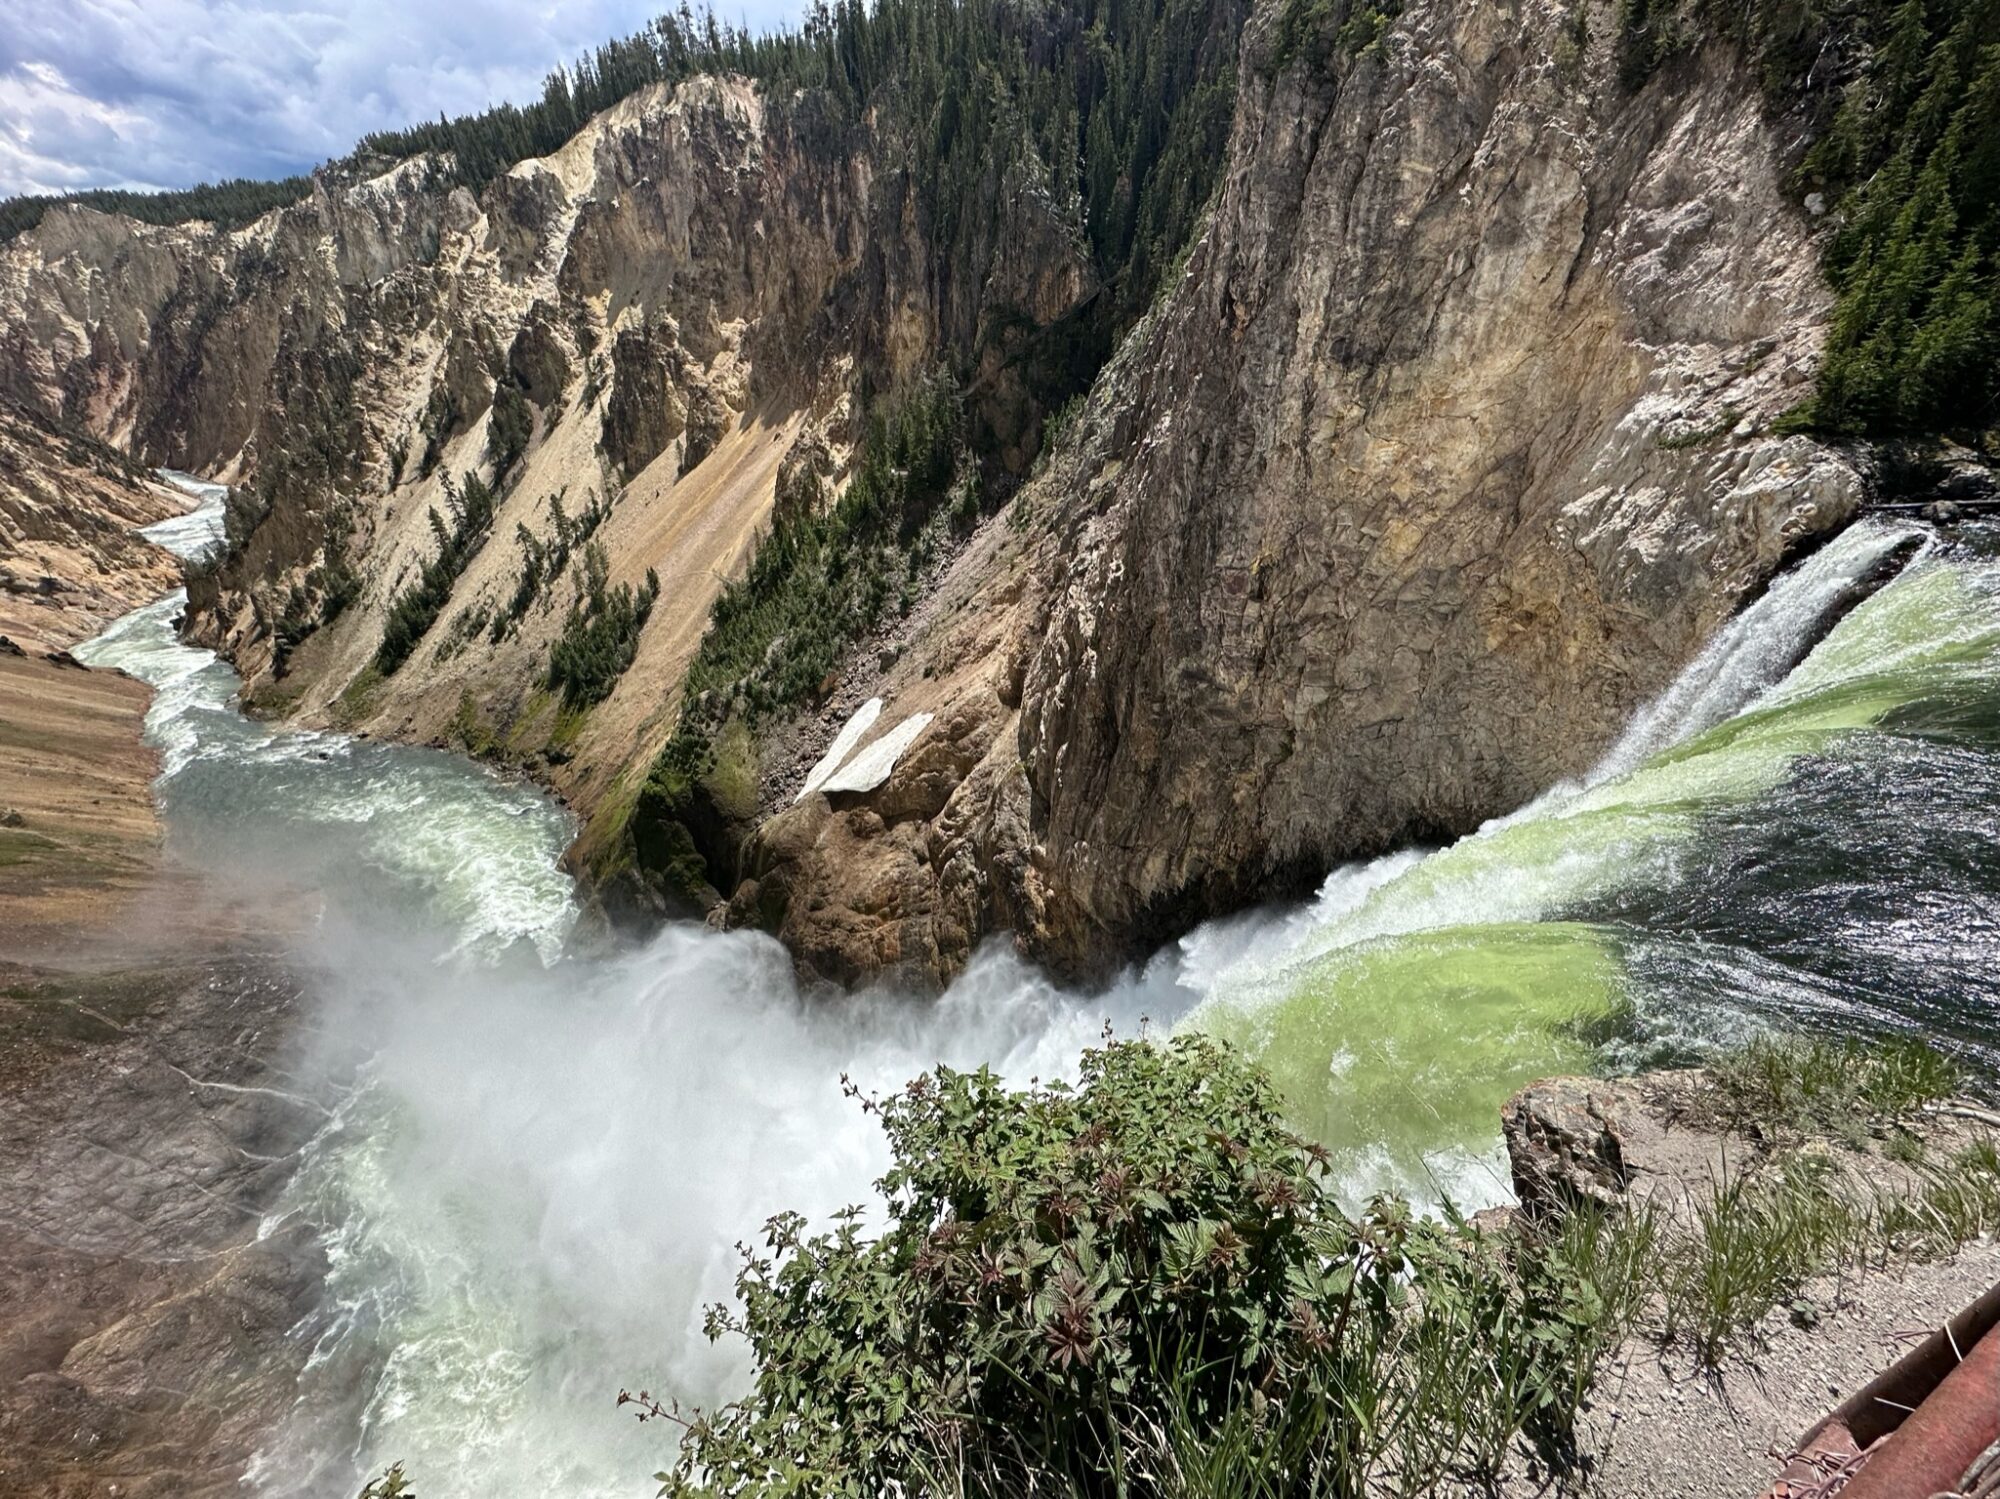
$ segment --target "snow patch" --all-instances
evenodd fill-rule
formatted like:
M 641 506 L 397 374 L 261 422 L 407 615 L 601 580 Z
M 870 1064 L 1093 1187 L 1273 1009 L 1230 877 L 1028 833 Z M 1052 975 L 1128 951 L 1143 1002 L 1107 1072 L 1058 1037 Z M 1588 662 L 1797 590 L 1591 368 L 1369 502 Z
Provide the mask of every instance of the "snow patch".
M 871 698 L 858 709 L 841 729 L 829 748 L 810 770 L 803 785 L 794 799 L 795 803 L 818 791 L 872 726 L 880 715 L 883 705 L 881 698 Z
M 821 789 L 828 793 L 843 792 L 863 793 L 874 790 L 888 780 L 902 754 L 932 721 L 933 714 L 919 713 L 911 716 L 863 750 L 824 783 Z

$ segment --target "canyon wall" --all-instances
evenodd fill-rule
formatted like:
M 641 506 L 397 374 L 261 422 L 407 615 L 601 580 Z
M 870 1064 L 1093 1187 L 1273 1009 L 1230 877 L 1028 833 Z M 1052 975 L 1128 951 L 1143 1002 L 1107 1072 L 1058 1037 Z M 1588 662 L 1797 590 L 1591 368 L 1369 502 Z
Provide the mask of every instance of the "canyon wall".
M 1588 766 L 1620 726 L 1793 551 L 1853 515 L 1864 483 L 1843 455 L 1772 424 L 1809 389 L 1829 307 L 1809 218 L 1783 191 L 1788 142 L 1742 57 L 1715 46 L 1628 94 L 1617 85 L 1608 11 L 1431 1 L 1407 6 L 1375 47 L 1283 56 L 1284 11 L 1267 6 L 1250 25 L 1225 183 L 1184 272 L 1108 369 L 1045 471 L 1015 503 L 1017 527 L 974 549 L 893 651 L 895 667 L 852 690 L 885 698 L 884 725 L 917 710 L 936 715 L 897 776 L 870 797 L 809 798 L 762 829 L 735 910 L 775 924 L 811 967 L 844 979 L 891 967 L 934 979 L 952 971 L 985 933 L 1004 929 L 1062 971 L 1094 973 L 1214 912 L 1307 890 L 1339 861 L 1464 832 Z
M 1784 187 L 1800 132 L 1768 109 L 1751 62 L 1722 43 L 1672 60 L 1635 93 L 1619 83 L 1612 6 L 1415 0 L 1397 12 L 1277 3 L 1248 23 L 1223 181 L 1191 251 L 1018 491 L 792 721 L 759 723 L 744 796 L 765 818 L 746 846 L 709 849 L 719 919 L 769 926 L 821 977 L 939 982 L 998 931 L 1065 973 L 1097 973 L 1205 915 L 1305 890 L 1340 860 L 1466 830 L 1586 766 L 1620 725 L 1789 554 L 1852 516 L 1865 486 L 1850 459 L 1777 421 L 1810 390 L 1829 309 L 1813 222 Z M 838 128 L 808 93 L 771 98 L 746 81 L 701 79 L 628 97 L 548 159 L 523 162 L 474 197 L 419 158 L 366 178 L 324 176 L 312 198 L 236 232 L 152 228 L 68 208 L 0 251 L 0 395 L 149 460 L 243 481 L 228 561 L 191 583 L 196 634 L 233 655 L 262 711 L 490 753 L 548 779 L 584 812 L 593 861 L 609 868 L 719 588 L 751 555 L 786 473 L 844 482 L 865 394 L 943 364 L 982 402 L 980 440 L 1007 467 L 1026 466 L 1048 408 L 1018 356 L 1101 290 L 1080 227 L 1029 162 L 993 162 L 990 222 L 963 259 L 941 260 L 901 153 L 875 116 Z M 506 620 L 530 547 L 554 541 L 591 500 L 612 583 L 661 582 L 632 665 L 601 705 L 568 714 L 539 682 L 580 585 L 574 566 Z M 386 678 L 372 665 L 393 603 L 436 550 L 430 516 L 482 464 L 501 472 L 494 523 L 412 657 Z M 886 700 L 878 731 L 933 714 L 883 785 L 792 800 L 804 768 L 867 697 Z
M 75 430 L 61 430 L 38 413 L 0 399 L 0 638 L 27 655 L 60 652 L 99 633 L 117 617 L 170 591 L 179 581 L 176 559 L 135 534 L 137 528 L 169 518 L 184 509 L 183 503 L 121 453 Z
M 259 712 L 493 753 L 546 778 L 590 816 L 647 762 L 672 724 L 677 684 L 722 582 L 740 569 L 769 513 L 780 468 L 795 446 L 815 454 L 836 487 L 856 438 L 855 397 L 973 357 L 1001 445 L 1038 430 L 1042 409 L 1011 369 L 1013 355 L 1096 290 L 1078 230 L 1019 163 L 991 162 L 993 216 L 959 263 L 938 264 L 900 142 L 841 122 L 809 94 L 772 101 L 745 80 L 700 79 L 642 90 L 595 119 L 551 158 L 525 161 L 475 196 L 420 158 L 367 177 L 323 175 L 311 199 L 227 234 L 199 225 L 155 227 L 68 207 L 0 250 L 0 392 L 30 410 L 89 431 L 138 457 L 235 482 L 229 555 L 191 579 L 191 633 L 234 659 Z M 590 511 L 613 586 L 657 575 L 662 593 L 617 690 L 579 722 L 540 686 L 550 649 L 581 589 L 581 539 L 518 615 L 501 624 L 523 576 L 526 553 Z M 391 606 L 436 549 L 431 522 L 470 472 L 490 474 L 501 497 L 488 535 L 413 657 L 387 678 L 371 668 Z

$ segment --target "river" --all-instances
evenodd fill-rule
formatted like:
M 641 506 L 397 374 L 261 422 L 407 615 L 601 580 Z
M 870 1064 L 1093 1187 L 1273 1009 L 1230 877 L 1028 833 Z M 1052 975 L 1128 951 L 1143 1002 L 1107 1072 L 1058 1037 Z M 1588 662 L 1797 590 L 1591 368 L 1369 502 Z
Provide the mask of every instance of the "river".
M 884 1089 L 937 1062 L 990 1063 L 1012 1078 L 1063 1075 L 1102 1028 L 1201 1026 L 1238 1040 L 1274 1070 L 1299 1125 L 1334 1147 L 1347 1196 L 1387 1187 L 1472 1209 L 1507 1197 L 1497 1106 L 1516 1085 L 1551 1071 L 1678 1060 L 1775 1022 L 1925 1030 L 1989 1061 L 2000 1030 L 2000 570 L 1981 547 L 1871 520 L 1817 551 L 1735 619 L 1589 775 L 1453 844 L 1334 870 L 1314 901 L 1204 925 L 1098 995 L 1066 994 L 996 944 L 935 1005 L 879 993 L 806 1004 L 777 945 L 759 935 L 670 926 L 641 950 L 593 960 L 564 954 L 575 894 L 558 864 L 570 820 L 534 790 L 442 753 L 256 725 L 236 711 L 234 673 L 174 637 L 179 595 L 135 612 L 78 654 L 151 681 L 169 854 L 248 891 L 292 890 L 313 914 L 297 960 L 314 978 L 311 1061 L 344 1097 L 266 1229 L 302 1215 L 322 1232 L 331 1264 L 325 1309 L 295 1331 L 314 1348 L 292 1417 L 260 1453 L 251 1480 L 263 1495 L 351 1496 L 363 1476 L 399 1459 L 425 1496 L 647 1495 L 671 1437 L 614 1409 L 621 1385 L 712 1400 L 745 1378 L 742 1351 L 701 1336 L 702 1306 L 729 1294 L 737 1243 L 782 1207 L 820 1214 L 865 1199 L 886 1158 L 871 1121 L 840 1091 L 840 1075 Z M 180 477 L 203 498 L 195 517 L 157 530 L 185 555 L 215 535 L 220 492 Z M 1880 561 L 1916 548 L 1915 561 L 1831 628 L 1828 610 Z

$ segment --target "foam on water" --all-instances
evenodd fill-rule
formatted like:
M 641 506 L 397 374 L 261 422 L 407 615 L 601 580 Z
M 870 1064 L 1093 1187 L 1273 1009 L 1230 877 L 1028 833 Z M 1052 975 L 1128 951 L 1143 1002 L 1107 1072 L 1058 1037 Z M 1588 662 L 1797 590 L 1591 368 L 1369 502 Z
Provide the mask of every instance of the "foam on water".
M 844 1072 L 869 1089 L 886 1089 L 939 1061 L 992 1064 L 1013 1079 L 1067 1075 L 1107 1020 L 1129 1035 L 1144 1018 L 1214 1028 L 1249 1047 L 1274 1071 L 1298 1123 L 1337 1150 L 1343 1191 L 1354 1198 L 1387 1184 L 1469 1207 L 1505 1198 L 1498 1101 L 1520 1081 L 1606 1059 L 1645 1061 L 1663 1042 L 1700 1045 L 1782 1012 L 1895 1018 L 1847 969 L 1817 968 L 1784 925 L 1819 869 L 1776 857 L 1787 829 L 1856 825 L 1875 792 L 1864 774 L 1890 737 L 2000 766 L 1989 565 L 1961 556 L 1930 555 L 1850 615 L 1790 671 L 1847 589 L 1910 531 L 1857 526 L 1729 626 L 1593 774 L 1441 851 L 1408 851 L 1331 873 L 1314 901 L 1200 927 L 1103 993 L 1070 995 L 1003 949 L 986 950 L 934 1005 L 889 994 L 806 1002 L 783 952 L 765 937 L 673 926 L 634 954 L 591 961 L 563 956 L 575 901 L 557 862 L 570 825 L 533 791 L 447 757 L 334 736 L 271 732 L 235 713 L 233 676 L 209 655 L 171 639 L 178 601 L 164 600 L 119 623 L 90 652 L 160 687 L 147 730 L 166 751 L 161 783 L 171 840 L 182 857 L 311 890 L 323 904 L 301 963 L 324 976 L 308 1067 L 344 1081 L 344 1100 L 268 1227 L 301 1215 L 324 1233 L 330 1263 L 327 1309 L 300 1329 L 314 1353 L 293 1420 L 272 1435 L 252 1485 L 265 1494 L 352 1495 L 360 1479 L 393 1459 L 426 1495 L 642 1495 L 670 1436 L 619 1416 L 611 1398 L 622 1385 L 704 1401 L 740 1388 L 742 1351 L 701 1335 L 704 1303 L 727 1296 L 736 1245 L 784 1207 L 819 1216 L 864 1201 L 885 1161 L 874 1123 L 841 1093 Z M 1934 966 L 1939 904 L 1905 868 L 1874 893 L 1895 920 L 1900 951 Z M 1953 858 L 1985 880 L 1996 845 L 1972 812 L 1949 842 Z M 1944 785 L 1969 784 L 1965 765 L 1938 761 Z M 1727 886 L 1729 910 L 1708 912 L 1697 899 Z M 1896 739 L 1895 764 L 1927 763 Z
M 1325 898 L 1284 944 L 1265 944 L 1211 983 L 1189 1023 L 1233 1038 L 1261 1057 L 1281 1080 L 1296 1116 L 1354 1155 L 1350 1192 L 1387 1188 L 1473 1207 L 1504 1199 L 1507 1187 L 1481 1164 L 1467 1176 L 1507 1094 L 1536 1075 L 1579 1068 L 1616 1031 L 1695 1043 L 1727 1031 L 1710 1015 L 1688 1026 L 1684 984 L 1656 1004 L 1624 960 L 1632 932 L 1596 923 L 1552 919 L 1633 891 L 1667 890 L 1703 877 L 1704 829 L 1718 815 L 1769 796 L 1808 758 L 1868 753 L 1868 729 L 1938 694 L 1997 693 L 1994 663 L 2000 637 L 1993 564 L 1923 558 L 1851 612 L 1786 676 L 1835 599 L 1908 536 L 1907 528 L 1863 525 L 1815 556 L 1730 626 L 1593 773 L 1425 858 L 1395 855 L 1330 880 Z M 1750 627 L 1781 642 L 1748 648 Z M 1746 984 L 1739 999 L 1768 992 Z
M 158 474 L 167 484 L 188 496 L 194 503 L 186 513 L 142 528 L 139 534 L 182 558 L 195 558 L 203 555 L 222 541 L 228 488 L 175 470 L 161 469 Z

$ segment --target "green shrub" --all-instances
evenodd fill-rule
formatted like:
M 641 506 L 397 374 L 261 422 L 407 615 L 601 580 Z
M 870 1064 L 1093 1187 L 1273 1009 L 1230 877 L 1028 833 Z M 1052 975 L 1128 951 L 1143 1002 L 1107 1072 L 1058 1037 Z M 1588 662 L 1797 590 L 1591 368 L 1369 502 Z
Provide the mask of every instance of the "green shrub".
M 1382 1201 L 1354 1221 L 1323 1190 L 1324 1155 L 1283 1126 L 1269 1080 L 1222 1045 L 1181 1036 L 1165 1046 L 1116 1042 L 1085 1055 L 1080 1083 L 1010 1091 L 989 1073 L 939 1069 L 869 1108 L 880 1116 L 895 1159 L 882 1187 L 888 1223 L 871 1238 L 850 1209 L 831 1232 L 811 1237 L 798 1215 L 780 1215 L 737 1280 L 742 1312 L 711 1311 L 709 1332 L 747 1338 L 757 1366 L 752 1393 L 721 1410 L 681 1414 L 638 1396 L 643 1408 L 684 1422 L 687 1437 L 662 1492 L 679 1496 L 780 1493 L 1360 1494 L 1429 1492 L 1447 1473 L 1493 1474 L 1518 1433 L 1559 1461 L 1596 1359 L 1623 1328 L 1651 1271 L 1650 1244 L 1598 1217 L 1507 1242 L 1456 1225 L 1418 1225 L 1403 1205 Z
M 456 580 L 484 540 L 493 515 L 494 497 L 489 486 L 475 474 L 468 471 L 460 487 L 446 483 L 446 499 L 451 518 L 448 523 L 434 507 L 429 513 L 429 522 L 438 547 L 436 555 L 422 566 L 417 582 L 397 595 L 391 604 L 382 639 L 376 654 L 375 666 L 382 675 L 393 674 L 414 651 L 448 603 Z
M 588 707 L 608 697 L 634 658 L 640 634 L 660 591 L 657 575 L 649 569 L 643 586 L 635 590 L 629 583 L 608 587 L 608 561 L 602 545 L 594 542 L 586 548 L 582 595 L 572 607 L 561 635 L 552 645 L 546 687 L 561 694 L 565 708 L 572 711 Z

